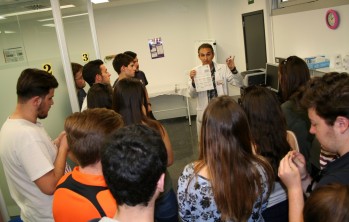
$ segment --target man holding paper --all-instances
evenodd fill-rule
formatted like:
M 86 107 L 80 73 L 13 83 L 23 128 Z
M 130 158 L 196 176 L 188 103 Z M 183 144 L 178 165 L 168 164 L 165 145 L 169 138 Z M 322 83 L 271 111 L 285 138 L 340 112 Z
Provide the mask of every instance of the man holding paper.
M 235 66 L 234 57 L 230 57 L 226 59 L 226 64 L 218 64 L 212 61 L 214 57 L 214 51 L 212 45 L 205 43 L 200 45 L 198 49 L 198 58 L 202 61 L 202 66 L 194 67 L 190 72 L 189 89 L 189 93 L 192 98 L 198 97 L 197 102 L 197 120 L 196 118 L 198 137 L 200 134 L 201 125 L 203 113 L 210 100 L 215 97 L 229 94 L 228 87 L 227 83 L 240 87 L 242 83 L 243 78 L 238 72 Z

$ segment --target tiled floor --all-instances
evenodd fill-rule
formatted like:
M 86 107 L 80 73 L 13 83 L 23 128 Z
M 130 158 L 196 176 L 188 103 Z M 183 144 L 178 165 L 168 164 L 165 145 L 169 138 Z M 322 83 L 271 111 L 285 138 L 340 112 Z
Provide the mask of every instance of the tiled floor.
M 174 154 L 174 161 L 173 165 L 168 168 L 173 182 L 173 186 L 175 191 L 177 190 L 177 181 L 181 173 L 186 165 L 194 160 L 198 159 L 198 153 L 197 134 L 195 116 L 192 119 L 192 124 L 190 127 L 188 124 L 188 120 L 184 117 L 164 120 L 160 120 L 166 129 L 169 135 L 171 141 L 172 147 Z

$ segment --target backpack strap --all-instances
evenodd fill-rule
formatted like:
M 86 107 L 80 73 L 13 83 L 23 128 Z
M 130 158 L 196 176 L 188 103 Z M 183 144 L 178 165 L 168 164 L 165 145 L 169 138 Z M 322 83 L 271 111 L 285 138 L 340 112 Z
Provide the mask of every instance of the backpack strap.
M 72 174 L 70 174 L 64 182 L 57 186 L 57 190 L 61 188 L 64 188 L 72 191 L 88 199 L 95 207 L 101 216 L 102 217 L 106 216 L 106 215 L 103 209 L 99 203 L 97 199 L 97 194 L 100 192 L 108 189 L 107 187 L 97 186 L 86 185 L 79 182 L 73 179 Z

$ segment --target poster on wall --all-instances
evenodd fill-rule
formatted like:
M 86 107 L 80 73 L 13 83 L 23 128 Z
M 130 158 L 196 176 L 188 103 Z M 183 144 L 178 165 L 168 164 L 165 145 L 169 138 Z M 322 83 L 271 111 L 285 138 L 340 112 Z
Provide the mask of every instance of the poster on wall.
M 18 62 L 24 61 L 24 51 L 22 47 L 14 47 L 16 48 L 12 48 L 4 49 L 3 52 L 5 60 L 5 63 L 9 63 Z
M 157 38 L 149 39 L 148 42 L 150 50 L 151 58 L 154 59 L 164 57 L 164 54 L 163 43 L 160 36 L 159 38 Z

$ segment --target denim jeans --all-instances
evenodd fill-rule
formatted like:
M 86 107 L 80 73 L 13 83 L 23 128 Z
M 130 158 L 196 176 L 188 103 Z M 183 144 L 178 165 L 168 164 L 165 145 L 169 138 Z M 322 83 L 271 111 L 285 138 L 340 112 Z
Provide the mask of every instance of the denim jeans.
M 167 193 L 163 194 L 160 198 L 156 200 L 155 205 L 155 221 L 158 222 L 178 222 L 178 204 L 177 200 L 176 195 L 173 189 L 171 188 Z

